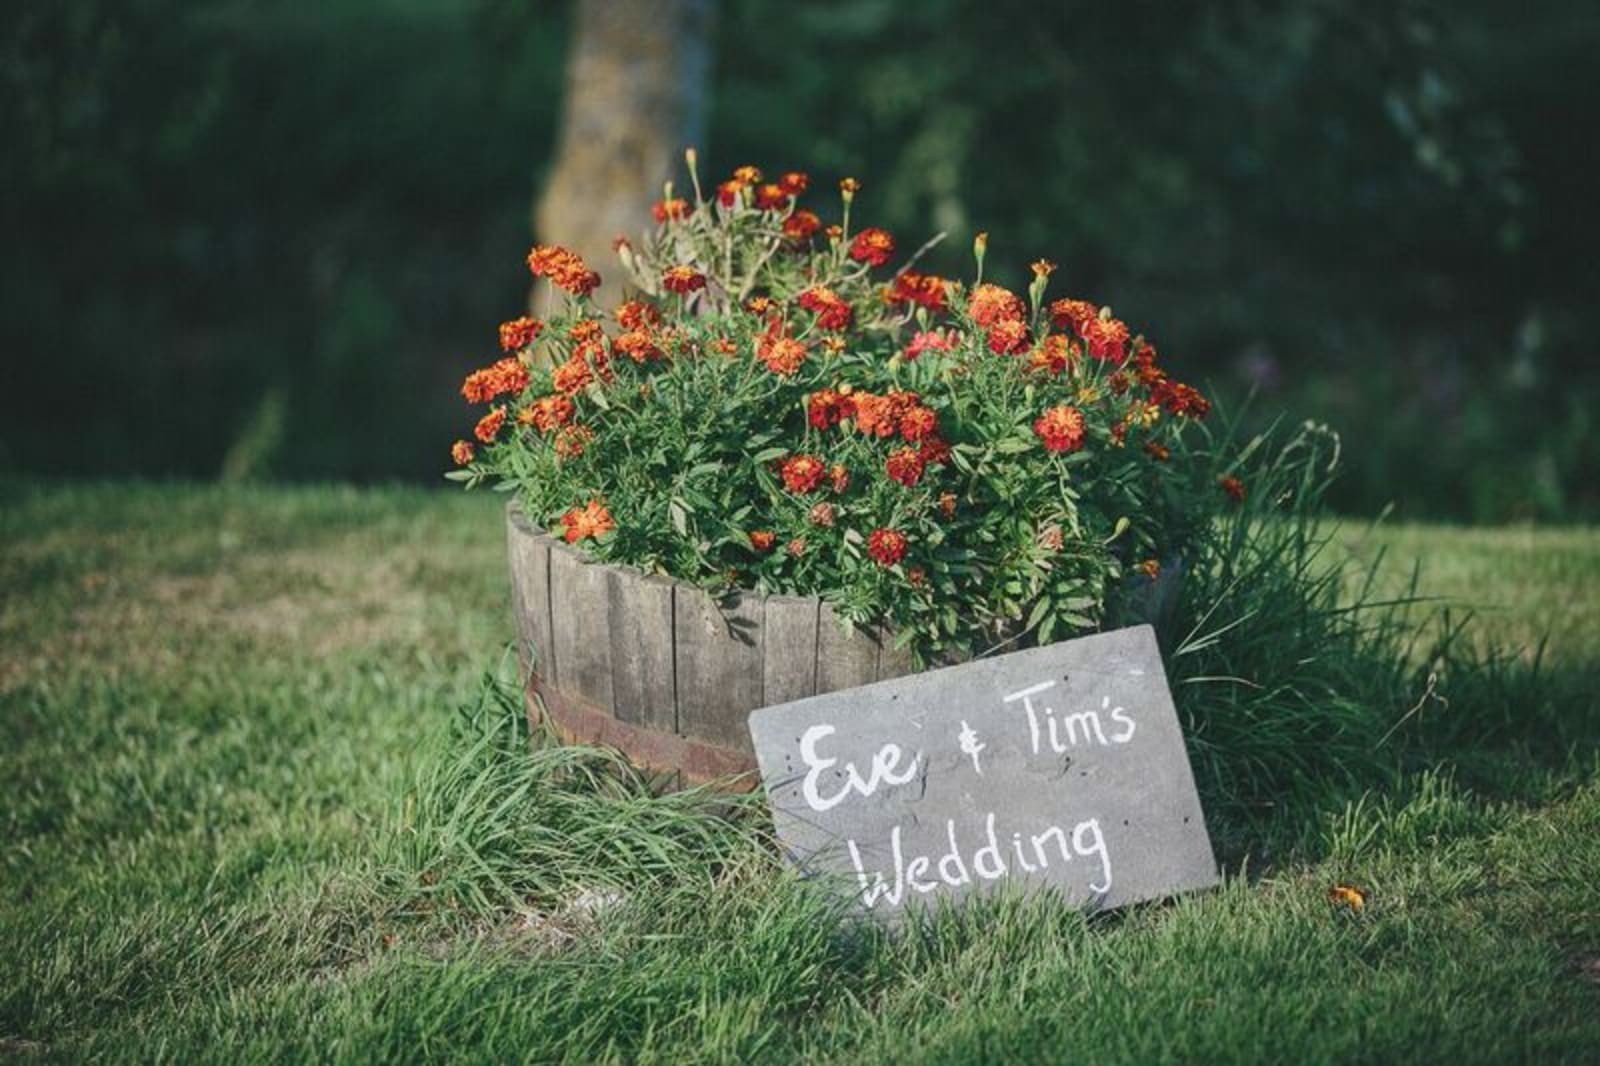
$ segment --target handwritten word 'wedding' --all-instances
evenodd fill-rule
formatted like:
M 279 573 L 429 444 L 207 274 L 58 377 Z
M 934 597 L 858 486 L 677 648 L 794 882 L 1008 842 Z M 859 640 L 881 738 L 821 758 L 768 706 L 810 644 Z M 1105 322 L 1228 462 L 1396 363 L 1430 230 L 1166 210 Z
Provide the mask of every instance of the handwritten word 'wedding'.
M 871 869 L 856 838 L 845 840 L 865 907 L 871 908 L 881 900 L 898 907 L 910 891 L 924 895 L 945 886 L 952 888 L 1038 872 L 1077 860 L 1094 860 L 1088 889 L 1099 896 L 1110 892 L 1113 880 L 1111 855 L 1098 817 L 1030 827 L 996 828 L 996 812 L 985 812 L 980 831 L 975 825 L 959 829 L 956 818 L 945 819 L 943 838 L 949 849 L 934 848 L 935 853 L 906 855 L 900 825 L 892 826 L 888 841 L 889 870 Z M 805 771 L 800 793 L 811 810 L 824 813 L 853 799 L 863 799 L 912 785 L 927 769 L 923 751 L 908 752 L 895 742 L 882 744 L 862 769 L 852 761 L 828 754 L 828 739 L 838 731 L 834 725 L 820 723 L 808 727 L 798 740 Z M 1002 697 L 1001 706 L 1012 713 L 1000 717 L 1001 724 L 1025 730 L 1032 754 L 1066 754 L 1081 745 L 1114 746 L 1131 742 L 1138 726 L 1124 708 L 1103 697 L 1099 708 L 1058 713 L 1046 695 L 1056 682 L 1048 680 Z M 987 745 L 964 719 L 953 744 L 981 776 L 981 756 Z

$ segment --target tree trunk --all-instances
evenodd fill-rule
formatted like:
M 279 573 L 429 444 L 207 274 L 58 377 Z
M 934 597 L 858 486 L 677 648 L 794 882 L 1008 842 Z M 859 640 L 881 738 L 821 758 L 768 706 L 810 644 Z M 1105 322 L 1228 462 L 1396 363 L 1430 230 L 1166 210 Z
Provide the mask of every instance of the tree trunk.
M 596 298 L 606 305 L 620 300 L 622 270 L 611 248 L 616 236 L 634 236 L 651 223 L 649 207 L 660 196 L 662 185 L 677 172 L 683 148 L 697 144 L 704 130 L 714 0 L 578 0 L 568 62 L 562 126 L 556 161 L 535 211 L 534 227 L 540 242 L 561 244 L 579 253 L 605 280 Z

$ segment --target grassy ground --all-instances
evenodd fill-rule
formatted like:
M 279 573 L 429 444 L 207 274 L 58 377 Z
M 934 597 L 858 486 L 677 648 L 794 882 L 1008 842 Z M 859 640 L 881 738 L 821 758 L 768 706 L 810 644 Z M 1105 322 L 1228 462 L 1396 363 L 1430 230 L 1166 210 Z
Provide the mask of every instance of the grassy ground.
M 1485 607 L 1470 643 L 1550 641 L 1536 674 L 1529 653 L 1490 659 L 1439 705 L 1418 691 L 1395 773 L 1293 792 L 1293 803 L 1249 818 L 1227 789 L 1237 766 L 1200 755 L 1208 810 L 1237 874 L 1219 892 L 1091 921 L 1047 901 L 1006 901 L 933 920 L 899 937 L 836 924 L 829 903 L 784 876 L 763 844 L 757 810 L 713 818 L 699 796 L 657 801 L 603 755 L 527 743 L 513 697 L 483 674 L 506 676 L 501 650 L 511 634 L 497 498 L 404 490 L 58 487 L 0 484 L 0 778 L 6 782 L 0 886 L 0 1057 L 179 1059 L 577 1058 L 1198 1059 L 1572 1059 L 1600 1057 L 1600 736 L 1592 693 L 1600 657 L 1600 532 L 1346 527 L 1330 550 L 1379 564 L 1378 590 L 1403 590 L 1420 555 L 1422 592 Z M 1329 905 L 1326 891 L 1344 881 L 1370 892 L 1360 913 Z M 1276 834 L 1296 842 L 1272 854 L 1254 843 Z M 1442 624 L 1413 606 L 1409 626 Z M 1381 710 L 1399 722 L 1412 699 Z

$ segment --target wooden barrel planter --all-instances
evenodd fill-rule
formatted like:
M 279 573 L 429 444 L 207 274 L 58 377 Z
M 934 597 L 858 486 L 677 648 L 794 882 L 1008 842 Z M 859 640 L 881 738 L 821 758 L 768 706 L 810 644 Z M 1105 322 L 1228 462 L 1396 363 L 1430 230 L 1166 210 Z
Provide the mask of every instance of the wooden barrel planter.
M 641 768 L 673 776 L 677 784 L 688 785 L 746 773 L 745 787 L 753 786 L 756 761 L 745 721 L 756 708 L 908 674 L 914 669 L 911 659 L 885 632 L 857 627 L 846 632 L 829 605 L 816 598 L 764 596 L 748 590 L 717 598 L 698 588 L 619 565 L 601 564 L 530 524 L 513 502 L 506 511 L 515 618 L 530 721 L 546 719 L 566 740 L 614 746 Z M 1162 612 L 1175 591 L 1175 580 L 1149 584 L 1147 613 Z

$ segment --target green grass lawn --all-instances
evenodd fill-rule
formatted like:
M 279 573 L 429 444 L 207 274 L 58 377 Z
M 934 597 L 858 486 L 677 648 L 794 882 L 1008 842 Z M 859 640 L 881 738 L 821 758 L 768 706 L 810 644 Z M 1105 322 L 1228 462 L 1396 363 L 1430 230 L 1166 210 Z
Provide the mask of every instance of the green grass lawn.
M 0 911 L 0 1057 L 205 1060 L 548 1059 L 1100 1060 L 1600 1059 L 1600 713 L 1600 531 L 1344 526 L 1329 551 L 1377 567 L 1376 593 L 1403 593 L 1420 556 L 1420 592 L 1441 601 L 1406 608 L 1406 625 L 1437 632 L 1436 606 L 1478 607 L 1471 646 L 1549 645 L 1490 658 L 1446 704 L 1417 691 L 1379 711 L 1405 731 L 1356 743 L 1405 745 L 1390 776 L 1313 783 L 1249 819 L 1233 813 L 1226 753 L 1199 777 L 1231 875 L 1217 892 L 1090 919 L 1048 900 L 1004 900 L 933 918 L 899 935 L 838 923 L 831 903 L 786 875 L 764 843 L 760 812 L 692 796 L 656 798 L 601 755 L 528 743 L 505 680 L 511 627 L 498 496 L 394 489 L 0 485 L 0 779 L 6 781 Z M 1328 903 L 1327 889 L 1343 881 L 1370 893 L 1360 913 Z

